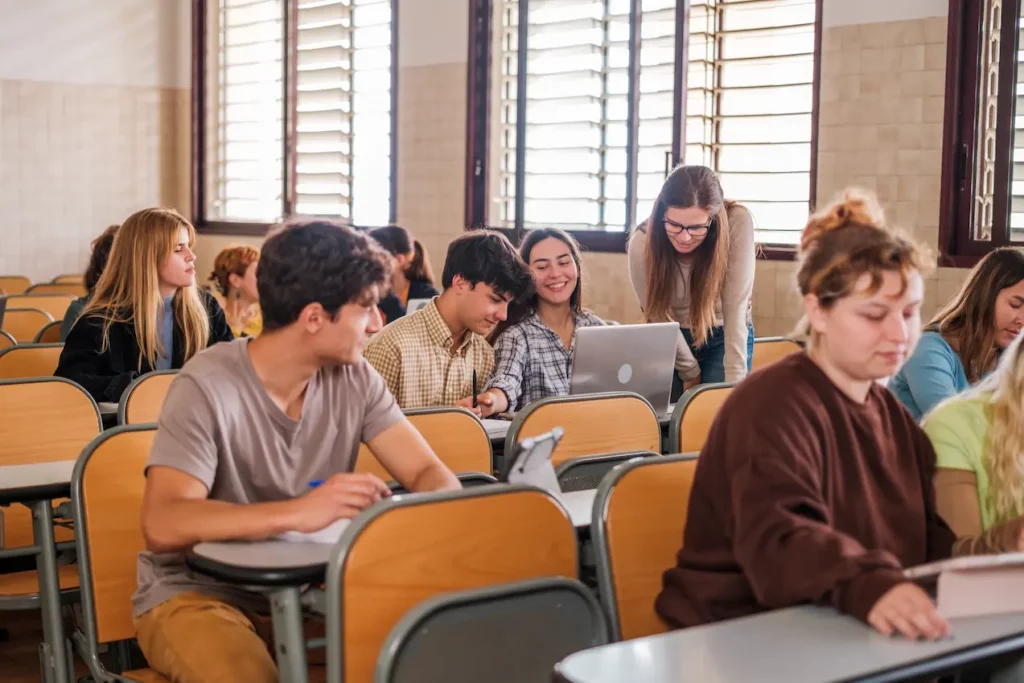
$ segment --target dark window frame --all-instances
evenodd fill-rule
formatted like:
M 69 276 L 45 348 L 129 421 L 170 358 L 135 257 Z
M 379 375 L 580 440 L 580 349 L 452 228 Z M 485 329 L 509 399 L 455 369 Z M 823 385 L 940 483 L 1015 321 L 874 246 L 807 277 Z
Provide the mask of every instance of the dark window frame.
M 488 175 L 489 133 L 491 119 L 489 89 L 492 64 L 491 47 L 494 0 L 468 0 L 470 6 L 467 93 L 467 147 L 465 177 L 465 213 L 467 230 L 486 228 L 489 197 Z M 686 145 L 686 100 L 685 77 L 688 62 L 689 34 L 687 17 L 690 7 L 690 0 L 678 0 L 676 7 L 676 41 L 673 100 L 677 103 L 673 113 L 673 135 L 670 160 L 678 162 Z M 816 206 L 822 46 L 822 0 L 816 0 L 811 135 L 809 210 Z M 638 49 L 632 49 L 629 68 L 632 73 L 627 124 L 627 188 L 626 207 L 629 224 L 635 224 L 633 197 L 635 191 L 636 155 L 632 151 L 636 142 L 639 99 L 635 92 L 636 74 L 639 69 Z M 586 251 L 624 254 L 629 236 L 629 231 L 611 232 L 592 230 L 569 231 Z M 517 245 L 527 232 L 522 223 L 523 173 L 517 173 L 516 212 L 516 228 L 492 228 L 504 233 Z M 795 261 L 797 248 L 783 245 L 760 245 L 758 259 Z M 630 42 L 639 47 L 638 19 L 641 11 L 641 0 L 631 0 Z M 525 118 L 521 107 L 517 120 L 521 126 Z M 517 169 L 524 167 L 517 153 Z M 526 22 L 520 22 L 520 33 L 525 30 Z
M 946 85 L 944 114 L 939 235 L 939 266 L 972 267 L 992 249 L 1017 243 L 1010 242 L 1010 211 L 1012 154 L 996 154 L 995 187 L 992 234 L 991 241 L 977 240 L 974 235 L 973 217 L 974 173 L 977 149 L 978 100 L 981 77 L 981 54 L 984 0 L 950 0 L 947 39 Z M 1018 27 L 1021 0 L 1004 0 L 1001 19 L 1000 64 L 1013 65 L 1000 68 L 998 79 L 999 98 L 997 112 L 996 150 L 1012 150 L 1016 98 Z
M 191 145 L 191 212 L 193 224 L 199 233 L 242 236 L 264 236 L 276 223 L 219 220 L 209 220 L 206 216 L 206 100 L 208 0 L 192 0 Z M 296 191 L 297 87 L 297 24 L 298 0 L 284 0 L 284 51 L 283 88 L 287 105 L 284 112 L 282 217 L 286 220 L 294 215 Z M 391 78 L 390 195 L 389 222 L 395 224 L 397 215 L 398 119 L 399 24 L 399 0 L 391 0 Z M 366 226 L 352 226 L 364 230 Z

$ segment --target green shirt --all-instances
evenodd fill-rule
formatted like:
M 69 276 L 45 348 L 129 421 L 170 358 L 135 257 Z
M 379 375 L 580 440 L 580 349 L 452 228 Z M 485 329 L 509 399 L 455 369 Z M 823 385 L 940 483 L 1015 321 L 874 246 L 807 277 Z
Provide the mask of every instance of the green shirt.
M 991 423 L 991 410 L 988 395 L 965 398 L 958 398 L 944 403 L 929 416 L 923 425 L 924 430 L 932 442 L 936 453 L 936 467 L 974 472 L 976 480 L 983 528 L 987 530 L 993 525 L 995 515 L 993 502 L 990 497 L 988 476 L 986 468 L 988 433 Z

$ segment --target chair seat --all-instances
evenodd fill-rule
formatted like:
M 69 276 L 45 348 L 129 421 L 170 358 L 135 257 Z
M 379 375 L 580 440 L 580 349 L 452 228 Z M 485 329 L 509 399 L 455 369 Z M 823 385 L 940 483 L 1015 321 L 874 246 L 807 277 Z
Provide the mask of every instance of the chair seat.
M 141 683 L 171 683 L 170 679 L 150 668 L 127 671 L 120 675 L 123 677 Z
M 27 597 L 37 595 L 39 591 L 38 575 L 36 571 L 25 571 L 6 574 L 0 574 L 0 598 Z M 79 587 L 78 565 L 60 565 L 59 570 L 59 585 L 62 590 L 75 589 Z

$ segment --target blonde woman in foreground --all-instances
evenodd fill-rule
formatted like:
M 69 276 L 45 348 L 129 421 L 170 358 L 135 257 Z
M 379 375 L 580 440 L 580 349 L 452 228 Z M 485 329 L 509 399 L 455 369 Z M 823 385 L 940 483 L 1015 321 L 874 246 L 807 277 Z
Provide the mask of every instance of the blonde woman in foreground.
M 132 214 L 117 232 L 106 268 L 95 287 L 89 304 L 68 335 L 55 375 L 77 382 L 99 402 L 117 402 L 128 385 L 138 376 L 154 370 L 177 369 L 201 350 L 212 344 L 233 339 L 222 309 L 210 294 L 201 291 L 196 285 L 193 247 L 196 237 L 195 229 L 184 217 L 170 209 L 151 208 Z

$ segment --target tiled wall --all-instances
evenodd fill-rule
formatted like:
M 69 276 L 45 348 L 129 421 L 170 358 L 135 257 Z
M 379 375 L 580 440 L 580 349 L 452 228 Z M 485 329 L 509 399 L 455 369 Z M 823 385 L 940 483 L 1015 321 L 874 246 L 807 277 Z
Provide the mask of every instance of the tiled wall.
M 818 202 L 823 206 L 846 186 L 855 185 L 876 191 L 891 221 L 937 251 L 947 22 L 943 16 L 924 19 L 830 27 L 823 31 L 822 77 L 818 169 Z M 791 332 L 800 314 L 799 298 L 795 291 L 795 263 L 760 261 L 757 268 L 754 304 L 755 326 L 759 337 Z M 927 279 L 924 312 L 926 319 L 957 291 L 966 271 L 958 269 L 939 269 Z

